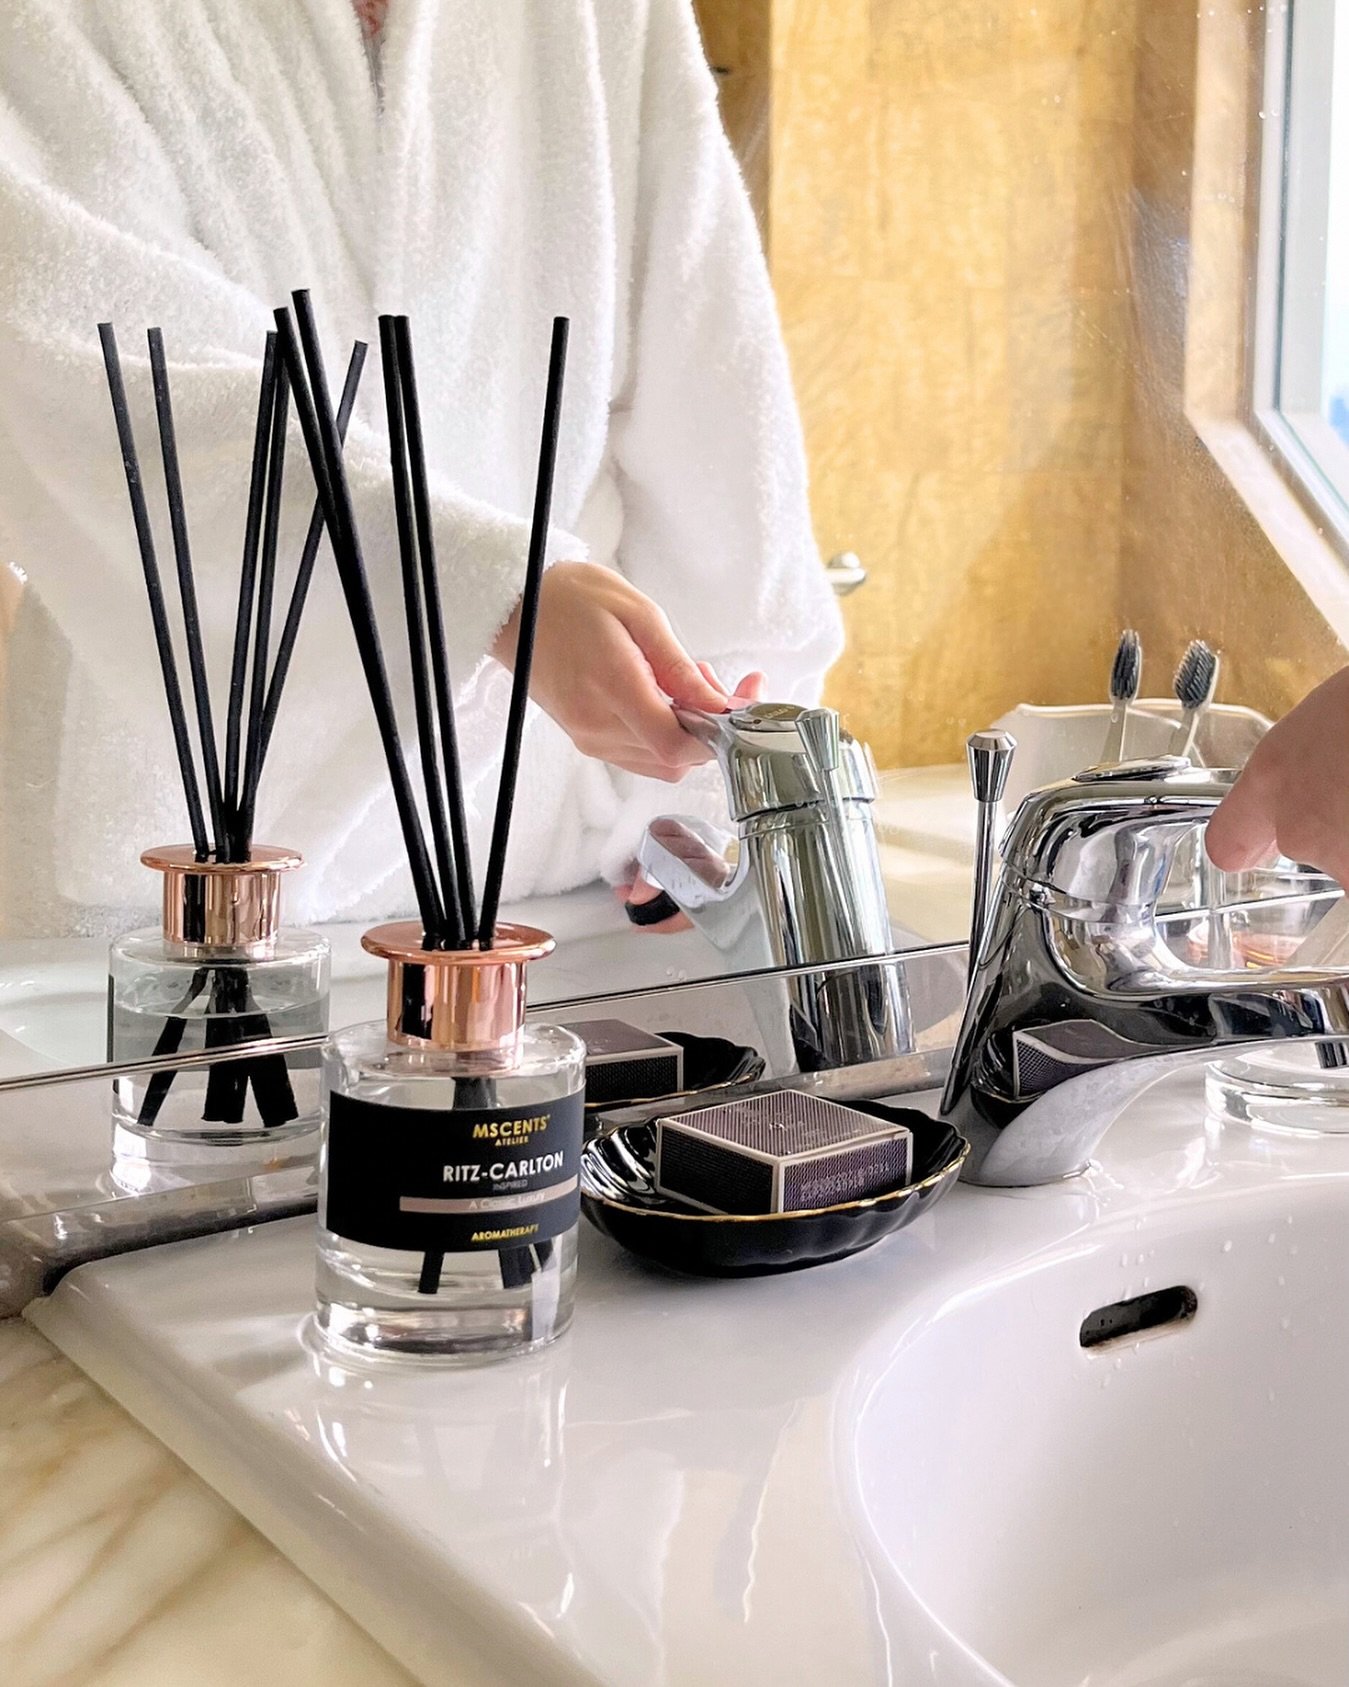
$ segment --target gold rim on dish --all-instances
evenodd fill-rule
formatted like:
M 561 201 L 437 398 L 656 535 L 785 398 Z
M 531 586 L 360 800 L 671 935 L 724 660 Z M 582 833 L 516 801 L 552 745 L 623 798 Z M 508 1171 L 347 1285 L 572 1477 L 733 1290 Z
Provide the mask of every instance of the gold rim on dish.
M 865 1209 L 931 1187 L 962 1167 L 970 1151 L 969 1140 L 960 1136 L 961 1147 L 949 1164 L 916 1183 L 908 1184 L 883 1194 L 821 1208 L 762 1214 L 721 1214 L 658 1210 L 647 1207 L 637 1207 L 594 1192 L 582 1186 L 583 1197 L 599 1204 L 644 1218 L 666 1218 L 684 1222 L 750 1223 L 818 1217 L 825 1214 Z M 589 1149 L 605 1137 L 631 1127 L 620 1125 L 599 1133 L 585 1146 Z

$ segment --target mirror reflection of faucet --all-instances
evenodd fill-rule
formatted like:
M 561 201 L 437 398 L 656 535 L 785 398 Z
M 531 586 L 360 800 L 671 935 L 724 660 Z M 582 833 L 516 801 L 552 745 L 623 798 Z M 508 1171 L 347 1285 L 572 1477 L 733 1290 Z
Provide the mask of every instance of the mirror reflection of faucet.
M 728 838 L 692 817 L 665 816 L 652 823 L 638 848 L 639 865 L 738 970 L 792 967 L 890 954 L 892 936 L 873 818 L 878 779 L 869 749 L 845 731 L 835 710 L 768 702 L 716 715 L 676 710 L 682 726 L 713 752 L 721 770 L 736 835 Z M 886 1058 L 911 1047 L 907 1002 L 892 968 L 818 977 L 794 992 L 785 1030 L 801 1071 Z

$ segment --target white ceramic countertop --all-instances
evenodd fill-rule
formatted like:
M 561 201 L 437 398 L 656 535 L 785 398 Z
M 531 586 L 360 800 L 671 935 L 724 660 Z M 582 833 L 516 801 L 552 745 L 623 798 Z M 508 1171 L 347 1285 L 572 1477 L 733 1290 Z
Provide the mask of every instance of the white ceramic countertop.
M 294 1220 L 82 1266 L 30 1319 L 250 1519 L 422 1680 L 434 1683 L 568 1683 L 716 1687 L 723 1683 L 926 1683 L 965 1687 L 1004 1681 L 956 1642 L 885 1559 L 868 1527 L 856 1433 L 863 1405 L 897 1355 L 960 1299 L 1053 1257 L 1094 1260 L 1085 1294 L 1133 1293 L 1121 1245 L 1156 1207 L 1264 1186 L 1303 1151 L 1296 1145 L 1235 1155 L 1204 1122 L 1193 1076 L 1151 1091 L 1106 1135 L 1099 1168 L 1067 1184 L 1022 1192 L 958 1188 L 924 1220 L 867 1253 L 808 1273 L 738 1282 L 690 1281 L 651 1273 L 587 1229 L 576 1327 L 549 1353 L 470 1372 L 335 1366 L 311 1339 L 312 1221 Z M 939 1426 L 916 1398 L 892 1429 L 900 1466 Z

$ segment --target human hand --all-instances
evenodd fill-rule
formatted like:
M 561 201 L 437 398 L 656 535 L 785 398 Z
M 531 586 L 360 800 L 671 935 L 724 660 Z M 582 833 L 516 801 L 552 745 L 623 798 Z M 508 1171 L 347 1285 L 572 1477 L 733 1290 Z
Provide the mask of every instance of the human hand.
M 640 908 L 667 894 L 638 868 L 633 868 L 631 882 L 614 885 L 615 896 L 627 907 Z M 634 926 L 635 930 L 644 933 L 668 934 L 692 929 L 692 920 L 681 910 L 677 910 L 664 919 Z
M 1214 814 L 1207 827 L 1205 843 L 1210 858 L 1221 870 L 1233 872 L 1255 867 L 1277 850 L 1288 858 L 1327 873 L 1349 887 L 1349 667 L 1319 686 L 1262 738 L 1233 789 Z
M 613 570 L 585 562 L 558 562 L 543 575 L 530 693 L 584 753 L 633 773 L 672 782 L 682 778 L 692 766 L 708 760 L 711 752 L 680 727 L 670 704 L 716 713 L 733 706 L 731 696 L 706 664 L 696 662 L 680 644 L 660 608 Z M 518 635 L 518 607 L 497 637 L 492 653 L 508 668 L 513 665 Z M 751 675 L 741 684 L 755 697 L 763 676 Z

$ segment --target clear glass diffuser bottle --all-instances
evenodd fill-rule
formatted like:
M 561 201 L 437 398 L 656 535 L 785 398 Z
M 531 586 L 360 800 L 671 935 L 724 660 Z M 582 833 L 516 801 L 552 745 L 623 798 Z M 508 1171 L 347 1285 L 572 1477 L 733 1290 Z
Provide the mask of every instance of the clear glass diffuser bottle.
M 321 1158 L 316 1322 L 339 1350 L 466 1362 L 530 1351 L 556 1339 L 571 1321 L 575 1286 L 583 1109 L 585 1044 L 565 1027 L 525 1024 L 525 967 L 554 948 L 551 936 L 528 927 L 502 925 L 491 950 L 425 951 L 420 926 L 409 922 L 378 927 L 364 936 L 364 948 L 389 962 L 388 1019 L 335 1033 L 324 1055 L 324 1132 Z
M 143 864 L 163 874 L 163 929 L 142 929 L 115 940 L 110 951 L 108 1050 L 113 1061 L 222 1050 L 235 1044 L 324 1033 L 328 1021 L 329 947 L 318 933 L 279 926 L 280 875 L 302 864 L 290 850 L 256 845 L 242 863 L 198 860 L 191 846 L 166 846 L 143 853 Z M 293 1139 L 316 1130 L 320 1119 L 318 1051 L 311 1049 L 114 1077 L 114 1148 L 118 1165 L 238 1158 L 241 1149 L 295 1158 Z

